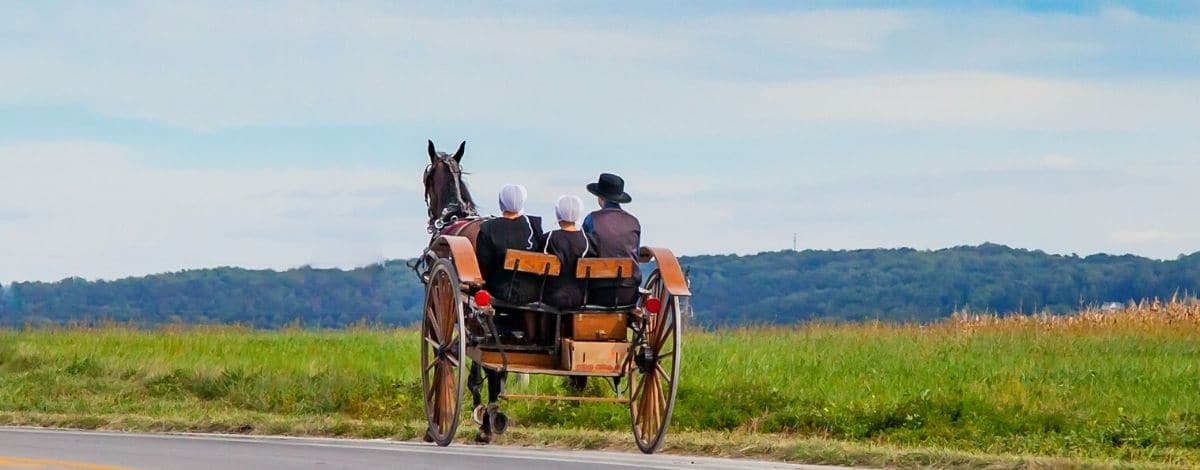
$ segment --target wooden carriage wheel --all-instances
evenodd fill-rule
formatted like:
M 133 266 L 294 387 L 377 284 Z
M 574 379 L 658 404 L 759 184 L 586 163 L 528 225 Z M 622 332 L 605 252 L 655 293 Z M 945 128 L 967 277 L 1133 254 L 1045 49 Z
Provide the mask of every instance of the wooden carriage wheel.
M 426 287 L 424 317 L 422 323 L 421 374 L 425 408 L 429 426 L 427 436 L 440 446 L 447 446 L 453 441 L 460 419 L 465 347 L 463 303 L 460 294 L 460 282 L 453 263 L 443 258 L 433 262 Z
M 681 342 L 681 298 L 670 294 L 663 283 L 661 273 L 656 269 L 649 277 L 646 286 L 655 298 L 660 299 L 662 303 L 661 311 L 657 314 L 647 314 L 644 328 L 648 352 L 636 345 L 631 352 L 633 359 L 630 369 L 630 405 L 634 436 L 640 451 L 650 454 L 658 450 L 662 443 L 671 418 L 679 381 Z

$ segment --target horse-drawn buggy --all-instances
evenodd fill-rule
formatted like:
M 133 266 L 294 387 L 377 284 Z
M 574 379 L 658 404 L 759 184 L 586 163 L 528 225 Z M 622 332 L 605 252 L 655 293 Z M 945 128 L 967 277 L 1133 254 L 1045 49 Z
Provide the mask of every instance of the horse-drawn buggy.
M 534 279 L 542 285 L 536 301 L 525 303 L 505 303 L 503 292 L 491 292 L 477 262 L 473 238 L 478 229 L 474 205 L 461 178 L 462 146 L 454 156 L 436 152 L 430 143 L 431 164 L 424 177 L 430 212 L 431 244 L 413 266 L 426 288 L 421 334 L 421 374 L 428 428 L 426 439 L 444 447 L 453 441 L 463 413 L 464 390 L 472 394 L 471 418 L 480 425 L 480 441 L 487 442 L 507 428 L 507 419 L 500 406 L 501 401 L 525 399 L 623 403 L 629 406 L 635 440 L 640 450 L 652 454 L 661 445 L 670 421 L 679 382 L 683 312 L 690 297 L 687 280 L 675 256 L 665 248 L 640 248 L 638 261 L 652 266 L 635 302 L 622 306 L 590 299 L 578 308 L 560 309 L 543 302 L 549 280 L 568 275 L 585 284 L 631 277 L 635 267 L 633 258 L 580 258 L 573 272 L 567 272 L 556 257 L 538 252 L 507 249 L 503 269 Z M 504 380 L 508 372 L 572 377 L 574 381 L 603 380 L 611 385 L 612 397 L 509 394 Z M 529 341 L 516 318 L 533 313 L 552 326 L 535 341 Z M 482 393 L 486 377 L 488 398 L 484 403 Z

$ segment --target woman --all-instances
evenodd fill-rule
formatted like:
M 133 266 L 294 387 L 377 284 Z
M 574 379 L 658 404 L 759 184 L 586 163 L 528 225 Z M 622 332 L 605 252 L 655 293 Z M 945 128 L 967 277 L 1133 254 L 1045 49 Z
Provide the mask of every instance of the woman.
M 502 213 L 502 217 L 491 219 L 481 224 L 476 243 L 477 260 L 488 290 L 491 294 L 504 301 L 521 304 L 537 302 L 540 283 L 534 276 L 503 269 L 503 264 L 508 249 L 531 251 L 542 251 L 542 233 L 541 218 L 523 214 L 527 190 L 522 185 L 509 185 L 502 186 L 499 195 L 499 203 Z
M 550 279 L 547 286 L 547 303 L 561 309 L 577 308 L 583 306 L 585 294 L 583 281 L 576 279 L 575 275 L 577 263 L 580 258 L 595 256 L 592 240 L 576 226 L 583 212 L 583 201 L 576 196 L 568 195 L 559 198 L 556 204 L 556 215 L 560 229 L 547 233 L 543 239 L 544 253 L 556 255 L 562 266 L 561 275 Z

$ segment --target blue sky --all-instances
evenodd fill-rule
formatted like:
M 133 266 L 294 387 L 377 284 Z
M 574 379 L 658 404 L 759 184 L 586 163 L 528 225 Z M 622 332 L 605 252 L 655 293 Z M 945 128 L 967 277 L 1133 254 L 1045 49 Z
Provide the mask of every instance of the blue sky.
M 10 3 L 0 7 L 0 281 L 116 277 L 220 265 L 284 268 L 306 264 L 347 267 L 417 254 L 425 240 L 419 182 L 426 138 L 448 148 L 467 139 L 470 181 L 490 209 L 498 186 L 515 181 L 531 188 L 530 212 L 549 215 L 558 194 L 577 193 L 602 170 L 626 175 L 647 241 L 687 254 L 744 253 L 790 248 L 793 232 L 807 248 L 942 247 L 989 241 L 1059 253 L 1131 253 L 1165 259 L 1200 250 L 1200 215 L 1193 189 L 1200 156 L 1200 2 L 721 2 L 543 2 L 431 4 L 376 3 L 214 2 Z

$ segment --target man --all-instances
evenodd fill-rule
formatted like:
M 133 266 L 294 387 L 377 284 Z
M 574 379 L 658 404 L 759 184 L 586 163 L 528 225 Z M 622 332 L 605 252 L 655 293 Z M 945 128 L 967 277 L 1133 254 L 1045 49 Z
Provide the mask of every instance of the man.
M 635 261 L 632 276 L 618 281 L 606 280 L 592 281 L 588 303 L 603 306 L 636 305 L 641 276 L 637 263 L 641 229 L 638 219 L 624 210 L 620 205 L 631 202 L 632 198 L 624 189 L 624 180 L 619 176 L 603 172 L 596 183 L 587 184 L 587 190 L 597 197 L 601 209 L 589 214 L 584 221 L 583 229 L 596 243 L 595 250 L 598 257 L 607 258 L 629 258 Z

